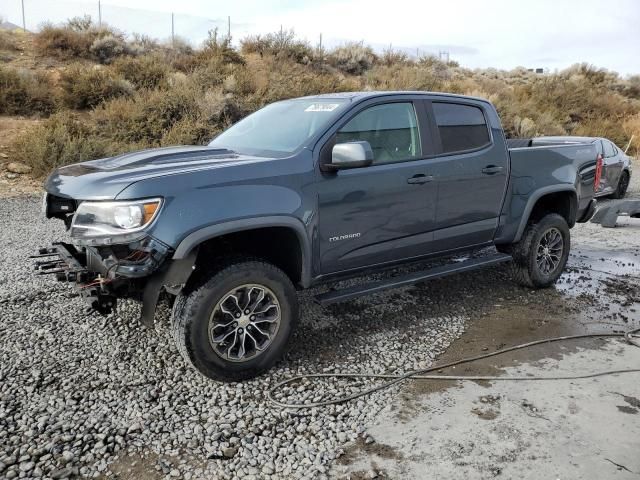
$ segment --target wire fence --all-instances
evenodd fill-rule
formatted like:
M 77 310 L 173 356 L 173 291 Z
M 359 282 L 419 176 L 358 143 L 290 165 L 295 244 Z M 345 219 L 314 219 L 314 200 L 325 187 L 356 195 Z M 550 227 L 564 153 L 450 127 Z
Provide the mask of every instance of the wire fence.
M 44 23 L 61 24 L 74 17 L 90 16 L 94 23 L 107 25 L 129 35 L 135 33 L 162 40 L 180 37 L 195 45 L 197 45 L 207 38 L 208 32 L 217 28 L 222 35 L 230 34 L 239 39 L 251 33 L 251 25 L 235 22 L 227 15 L 211 18 L 175 12 L 167 12 L 111 5 L 99 0 L 87 2 L 60 0 L 53 2 L 45 0 L 3 0 L 0 9 L 0 16 L 4 21 L 29 31 L 37 31 Z
M 179 37 L 187 41 L 194 46 L 199 46 L 208 36 L 210 31 L 217 29 L 219 37 L 230 35 L 234 45 L 238 45 L 243 38 L 253 34 L 273 32 L 280 30 L 294 30 L 292 25 L 268 24 L 262 19 L 259 25 L 242 18 L 235 18 L 222 11 L 211 9 L 214 14 L 209 17 L 166 11 L 153 10 L 112 5 L 101 0 L 2 0 L 0 4 L 0 19 L 9 22 L 17 28 L 23 28 L 29 31 L 36 31 L 44 24 L 62 24 L 71 18 L 89 16 L 95 24 L 107 25 L 128 35 L 139 34 L 163 41 Z M 350 39 L 326 37 L 318 28 L 317 32 L 313 29 L 302 32 L 295 31 L 296 37 L 306 41 L 311 45 L 332 48 L 343 44 Z M 394 46 L 393 49 L 403 52 L 412 57 L 418 58 L 422 55 L 436 56 L 445 61 L 449 61 L 449 52 L 435 45 L 431 48 Z M 391 47 L 391 45 L 366 42 L 379 53 Z

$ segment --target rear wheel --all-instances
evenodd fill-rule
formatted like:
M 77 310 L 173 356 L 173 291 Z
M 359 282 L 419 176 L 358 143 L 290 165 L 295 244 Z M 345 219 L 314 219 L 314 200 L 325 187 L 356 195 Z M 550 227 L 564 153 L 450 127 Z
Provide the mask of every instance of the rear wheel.
M 283 354 L 298 317 L 298 305 L 295 289 L 287 275 L 272 264 L 258 260 L 234 262 L 212 274 L 188 295 L 180 295 L 175 303 L 172 322 L 174 339 L 182 355 L 191 366 L 209 378 L 224 381 L 236 381 L 254 377 L 272 366 Z
M 630 177 L 629 173 L 627 171 L 623 171 L 619 179 L 615 192 L 610 196 L 615 199 L 619 199 L 623 198 L 626 194 L 629 185 Z
M 537 222 L 528 225 L 520 241 L 513 245 L 510 250 L 513 257 L 512 268 L 514 279 L 522 285 L 533 288 L 543 288 L 548 287 L 555 283 L 564 269 L 568 258 L 570 247 L 570 231 L 566 221 L 561 215 L 553 213 L 545 216 Z

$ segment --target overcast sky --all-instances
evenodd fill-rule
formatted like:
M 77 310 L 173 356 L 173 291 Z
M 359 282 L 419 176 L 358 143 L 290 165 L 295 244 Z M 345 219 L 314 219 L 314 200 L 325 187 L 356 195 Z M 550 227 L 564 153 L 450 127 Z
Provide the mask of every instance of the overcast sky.
M 218 26 L 226 33 L 227 16 L 231 16 L 231 29 L 235 42 L 247 34 L 293 28 L 298 35 L 316 44 L 322 32 L 324 45 L 331 46 L 347 40 L 365 41 L 380 51 L 390 44 L 413 53 L 448 51 L 451 58 L 468 67 L 492 67 L 508 69 L 518 66 L 560 69 L 577 62 L 587 62 L 626 74 L 640 74 L 640 0 L 535 0 L 526 2 L 515 0 L 449 0 L 433 2 L 426 0 L 311 0 L 307 1 L 231 0 L 103 0 L 102 5 L 103 20 L 127 32 L 137 31 L 161 38 L 169 38 L 171 30 L 170 12 L 175 12 L 175 32 L 195 43 L 201 42 L 208 29 Z M 88 13 L 97 18 L 97 0 L 25 0 L 27 28 L 34 29 L 47 18 L 57 23 L 70 16 Z M 1 0 L 0 16 L 21 25 L 20 0 Z

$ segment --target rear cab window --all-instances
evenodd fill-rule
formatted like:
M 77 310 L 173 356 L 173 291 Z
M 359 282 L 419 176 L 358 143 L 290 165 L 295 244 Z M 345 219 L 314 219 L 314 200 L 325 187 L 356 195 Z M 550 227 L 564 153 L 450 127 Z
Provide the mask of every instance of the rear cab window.
M 434 101 L 432 105 L 435 123 L 439 134 L 442 148 L 442 154 L 449 154 L 475 150 L 488 146 L 491 142 L 488 126 L 482 109 L 475 106 L 455 103 Z

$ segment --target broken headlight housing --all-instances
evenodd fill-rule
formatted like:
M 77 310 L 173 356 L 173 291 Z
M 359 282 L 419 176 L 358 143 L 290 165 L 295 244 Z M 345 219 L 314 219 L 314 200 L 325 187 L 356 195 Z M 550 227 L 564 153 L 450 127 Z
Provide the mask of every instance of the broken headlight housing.
M 72 220 L 70 234 L 78 244 L 93 245 L 102 245 L 134 241 L 144 236 L 143 230 L 152 224 L 161 209 L 162 201 L 161 197 L 148 199 L 125 201 L 84 201 L 79 204 Z

